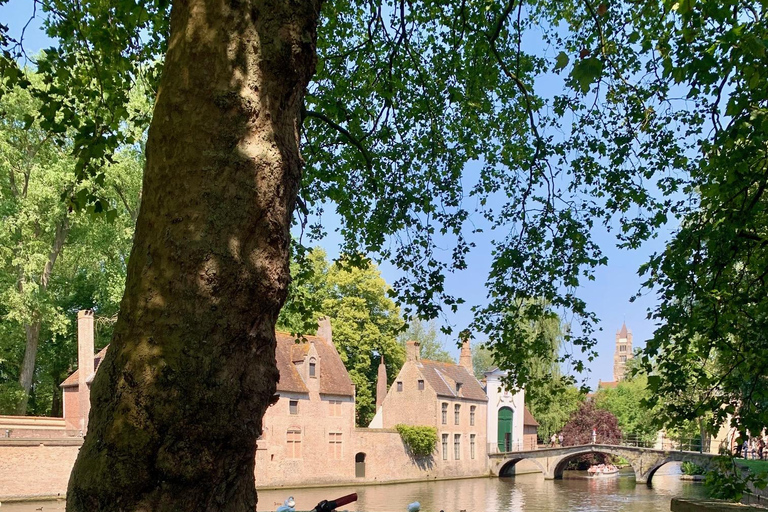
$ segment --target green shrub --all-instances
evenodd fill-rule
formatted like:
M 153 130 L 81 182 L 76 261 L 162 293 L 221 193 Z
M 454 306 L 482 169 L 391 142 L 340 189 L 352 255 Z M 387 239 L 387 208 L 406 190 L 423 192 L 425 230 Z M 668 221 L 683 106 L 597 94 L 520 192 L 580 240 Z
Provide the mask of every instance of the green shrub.
M 710 497 L 738 502 L 746 491 L 752 486 L 761 489 L 765 488 L 768 482 L 766 473 L 755 474 L 749 471 L 745 471 L 735 463 L 734 459 L 730 457 L 718 457 L 714 459 L 713 464 L 706 473 L 704 484 Z
M 0 384 L 0 414 L 5 415 L 12 415 L 16 413 L 16 409 L 18 405 L 24 397 L 23 389 L 15 382 L 8 382 Z
M 423 426 L 410 426 L 402 424 L 394 426 L 399 433 L 404 443 L 413 455 L 419 457 L 424 457 L 432 455 L 437 442 L 437 430 L 435 427 Z
M 681 464 L 681 469 L 683 474 L 688 475 L 704 475 L 706 471 L 704 468 L 694 463 L 686 461 Z

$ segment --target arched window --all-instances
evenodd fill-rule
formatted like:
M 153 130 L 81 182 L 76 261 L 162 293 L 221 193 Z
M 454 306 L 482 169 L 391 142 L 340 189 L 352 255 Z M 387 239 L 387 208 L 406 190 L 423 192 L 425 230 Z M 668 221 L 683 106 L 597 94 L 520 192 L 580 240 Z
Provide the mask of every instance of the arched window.
M 365 478 L 365 464 L 366 454 L 362 452 L 358 452 L 355 456 L 355 476 L 359 478 Z
M 309 377 L 312 378 L 316 378 L 316 362 L 315 358 L 310 358 L 309 365 Z

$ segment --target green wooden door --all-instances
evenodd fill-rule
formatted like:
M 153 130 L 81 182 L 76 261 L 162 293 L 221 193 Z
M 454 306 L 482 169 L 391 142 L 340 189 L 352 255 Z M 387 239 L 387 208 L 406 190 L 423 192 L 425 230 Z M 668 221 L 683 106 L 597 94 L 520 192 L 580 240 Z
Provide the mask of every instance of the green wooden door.
M 512 447 L 512 441 L 513 410 L 508 407 L 502 407 L 498 412 L 498 451 L 505 452 L 511 451 Z

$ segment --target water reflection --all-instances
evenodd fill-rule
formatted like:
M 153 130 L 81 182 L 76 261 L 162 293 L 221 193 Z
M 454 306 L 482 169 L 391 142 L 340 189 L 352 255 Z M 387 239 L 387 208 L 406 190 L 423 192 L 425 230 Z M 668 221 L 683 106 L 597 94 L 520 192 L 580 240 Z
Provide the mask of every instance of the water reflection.
M 371 486 L 259 491 L 258 511 L 274 511 L 288 495 L 294 495 L 297 510 L 311 510 L 321 499 L 330 499 L 354 492 L 358 492 L 359 500 L 349 510 L 371 512 L 405 512 L 408 503 L 419 501 L 424 512 L 461 512 L 560 512 L 610 512 L 669 511 L 671 497 L 702 497 L 704 493 L 700 484 L 680 481 L 678 475 L 656 475 L 652 487 L 635 484 L 634 478 L 624 471 L 619 478 L 588 479 L 585 472 L 566 472 L 563 480 L 545 481 L 540 474 L 521 475 L 506 479 L 488 478 Z M 64 502 L 3 503 L 1 512 L 34 512 L 43 506 L 42 512 L 64 511 Z

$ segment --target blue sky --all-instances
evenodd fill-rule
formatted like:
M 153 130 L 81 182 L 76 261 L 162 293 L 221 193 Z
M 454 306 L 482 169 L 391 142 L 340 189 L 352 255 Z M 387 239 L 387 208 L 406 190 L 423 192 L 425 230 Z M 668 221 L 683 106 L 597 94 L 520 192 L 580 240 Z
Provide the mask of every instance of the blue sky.
M 647 243 L 641 250 L 629 251 L 616 249 L 613 237 L 603 230 L 597 229 L 594 234 L 609 260 L 608 266 L 599 269 L 596 274 L 596 280 L 583 286 L 580 293 L 600 319 L 598 326 L 603 331 L 597 332 L 599 357 L 589 365 L 591 372 L 586 378 L 588 384 L 595 388 L 599 379 L 612 380 L 614 336 L 624 320 L 634 335 L 635 347 L 640 346 L 652 335 L 654 324 L 646 318 L 647 309 L 653 307 L 657 297 L 647 294 L 631 304 L 629 300 L 640 288 L 641 279 L 637 274 L 637 269 L 653 252 L 662 250 L 664 242 L 669 236 L 670 228 L 663 232 L 659 239 Z M 466 302 L 457 312 L 444 319 L 454 327 L 462 328 L 471 322 L 470 306 L 486 301 L 484 284 L 490 264 L 490 245 L 480 240 L 468 259 L 468 269 L 447 277 L 447 292 L 464 298 Z M 32 14 L 33 3 L 26 0 L 12 0 L 0 8 L 0 18 L 10 25 L 12 37 L 18 37 Z M 41 31 L 39 11 L 38 17 L 30 23 L 25 35 L 25 47 L 31 56 L 52 43 Z M 398 276 L 398 270 L 386 263 L 381 266 L 382 275 L 388 283 L 394 282 Z M 322 244 L 332 258 L 337 252 L 337 239 L 332 232 Z M 446 346 L 458 359 L 458 350 L 451 340 L 445 339 Z M 467 169 L 466 179 L 471 182 L 475 173 L 471 167 Z M 483 223 L 477 214 L 476 224 Z

